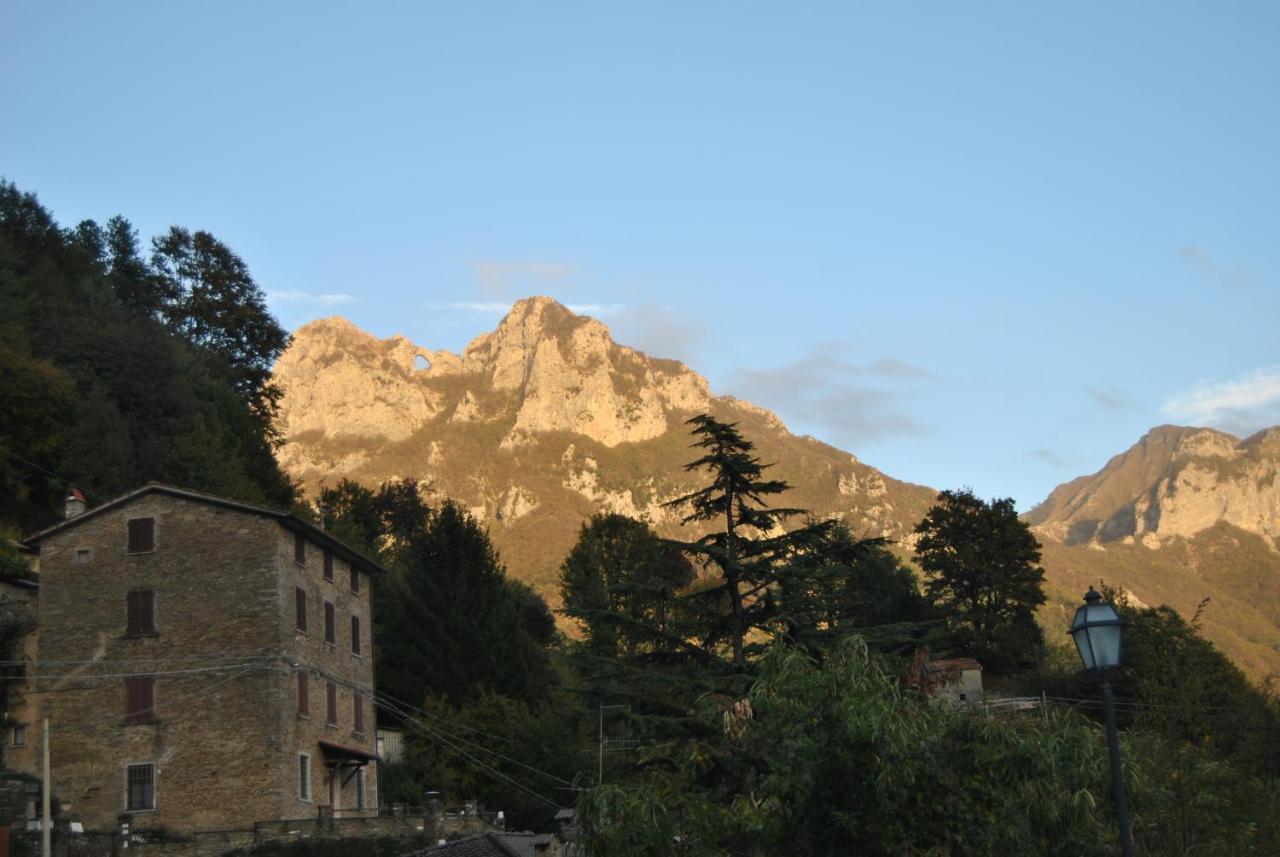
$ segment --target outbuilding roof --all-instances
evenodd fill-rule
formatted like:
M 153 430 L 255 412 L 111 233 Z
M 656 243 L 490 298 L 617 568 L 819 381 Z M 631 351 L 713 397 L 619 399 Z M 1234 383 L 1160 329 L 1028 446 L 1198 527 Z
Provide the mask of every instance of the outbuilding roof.
M 160 494 L 234 510 L 275 520 L 288 530 L 301 533 L 310 540 L 332 551 L 334 555 L 354 566 L 371 574 L 388 573 L 383 566 L 359 553 L 320 528 L 288 512 L 194 491 L 153 481 L 135 490 L 29 536 L 22 544 L 38 552 L 41 542 L 54 535 L 70 529 L 96 516 L 118 508 L 150 494 Z
M 982 666 L 977 660 L 970 658 L 951 658 L 949 659 L 931 660 L 927 662 L 927 668 L 931 671 L 944 671 L 957 670 L 961 671 L 972 670 L 982 671 Z

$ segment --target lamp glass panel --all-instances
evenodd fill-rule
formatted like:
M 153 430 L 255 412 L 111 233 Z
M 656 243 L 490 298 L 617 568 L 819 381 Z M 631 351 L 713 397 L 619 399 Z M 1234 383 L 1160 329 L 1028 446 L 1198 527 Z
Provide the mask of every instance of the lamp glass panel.
M 1088 628 L 1091 645 L 1096 661 L 1096 666 L 1104 668 L 1113 668 L 1119 665 L 1119 657 L 1121 628 L 1120 624 L 1107 624 Z
M 1094 668 L 1094 659 L 1087 632 L 1082 630 L 1078 630 L 1073 632 L 1072 636 L 1086 670 L 1090 670 Z

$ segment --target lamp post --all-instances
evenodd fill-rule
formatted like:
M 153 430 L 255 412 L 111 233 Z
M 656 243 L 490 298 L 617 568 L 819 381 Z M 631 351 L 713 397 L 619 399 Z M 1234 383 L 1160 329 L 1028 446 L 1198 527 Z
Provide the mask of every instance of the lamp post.
M 1069 632 L 1076 645 L 1086 670 L 1098 670 L 1100 674 L 1111 769 L 1113 794 L 1118 815 L 1123 857 L 1131 857 L 1133 850 L 1111 686 L 1107 678 L 1107 671 L 1120 665 L 1123 622 L 1111 604 L 1103 602 L 1100 594 L 1090 587 L 1085 596 L 1085 605 L 1077 609 Z

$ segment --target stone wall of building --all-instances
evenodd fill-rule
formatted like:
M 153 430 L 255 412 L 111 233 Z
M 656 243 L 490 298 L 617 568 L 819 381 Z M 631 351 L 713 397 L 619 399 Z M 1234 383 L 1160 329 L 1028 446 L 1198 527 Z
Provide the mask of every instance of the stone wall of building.
M 37 591 L 34 584 L 26 579 L 0 579 L 0 617 L 6 622 L 16 622 L 30 628 L 13 655 L 23 663 L 22 676 L 9 682 L 6 689 L 5 709 L 1 720 L 4 768 L 35 774 L 38 768 L 38 740 L 40 728 L 34 691 L 34 680 L 38 641 L 37 620 Z
M 281 704 L 269 690 L 277 676 L 279 595 L 275 560 L 278 523 L 268 518 L 160 493 L 149 493 L 49 535 L 40 545 L 41 580 L 39 662 L 42 715 L 50 717 L 53 781 L 69 815 L 92 829 L 113 829 L 126 806 L 126 770 L 130 764 L 155 763 L 155 810 L 133 814 L 134 827 L 221 828 L 279 814 L 282 798 L 277 759 L 271 749 Z M 125 676 L 155 675 L 155 722 L 127 725 Z M 156 634 L 130 637 L 126 633 L 127 593 L 144 586 L 154 591 Z M 146 517 L 155 519 L 155 551 L 128 553 L 128 520 Z
M 278 631 L 289 655 L 291 673 L 281 675 L 275 688 L 280 709 L 286 712 L 278 727 L 282 746 L 293 748 L 281 758 L 279 768 L 283 797 L 281 818 L 305 818 L 316 814 L 318 805 L 333 806 L 340 814 L 358 809 L 357 777 L 364 777 L 364 807 L 375 811 L 378 805 L 376 763 L 369 763 L 359 774 L 351 764 L 335 767 L 339 761 L 321 748 L 320 741 L 376 756 L 376 720 L 372 650 L 371 584 L 368 574 L 358 570 L 357 590 L 353 591 L 350 565 L 336 557 L 332 557 L 333 580 L 324 579 L 324 549 L 308 541 L 302 566 L 295 561 L 295 534 L 281 527 L 277 532 L 275 555 L 278 573 L 278 599 L 290 606 L 278 615 Z M 304 801 L 300 795 L 298 754 L 310 755 L 310 800 Z M 298 631 L 296 619 L 296 589 L 300 587 L 307 593 L 307 631 Z M 307 675 L 308 714 L 298 713 L 298 671 Z M 336 692 L 336 723 L 327 722 L 327 686 L 332 681 Z M 334 605 L 334 642 L 326 642 L 325 603 Z M 357 733 L 354 710 L 357 694 L 362 699 L 363 731 Z M 352 615 L 359 621 L 359 653 L 352 646 Z

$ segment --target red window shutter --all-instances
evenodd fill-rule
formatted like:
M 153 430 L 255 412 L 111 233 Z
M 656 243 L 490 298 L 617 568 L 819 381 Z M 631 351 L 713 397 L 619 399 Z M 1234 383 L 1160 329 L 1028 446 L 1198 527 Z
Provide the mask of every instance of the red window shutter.
M 306 672 L 299 672 L 297 675 L 297 713 L 300 715 L 309 715 L 309 702 L 308 677 Z
M 128 532 L 128 553 L 142 553 L 154 551 L 155 540 L 154 535 L 154 518 L 138 518 L 129 520 L 127 524 Z
M 358 616 L 353 615 L 351 618 L 351 650 L 353 654 L 361 654 L 360 621 Z
M 323 572 L 325 580 L 334 581 L 334 565 L 332 553 L 326 549 L 323 554 Z
M 335 610 L 334 606 L 331 602 L 325 601 L 324 606 L 325 632 L 325 638 L 326 642 L 331 644 L 336 642 L 336 627 Z
M 364 700 L 362 694 L 356 693 L 353 698 L 354 700 L 353 717 L 354 721 L 354 732 L 362 734 L 364 731 L 364 717 L 363 706 Z
M 154 676 L 136 676 L 125 679 L 126 691 L 126 723 L 146 723 L 155 720 L 154 703 Z
M 307 628 L 307 599 L 306 592 L 303 588 L 299 587 L 295 589 L 296 605 L 296 626 L 297 630 L 306 632 Z
M 327 701 L 326 722 L 331 725 L 336 725 L 338 721 L 337 704 L 337 685 L 333 682 L 328 682 L 327 687 Z

